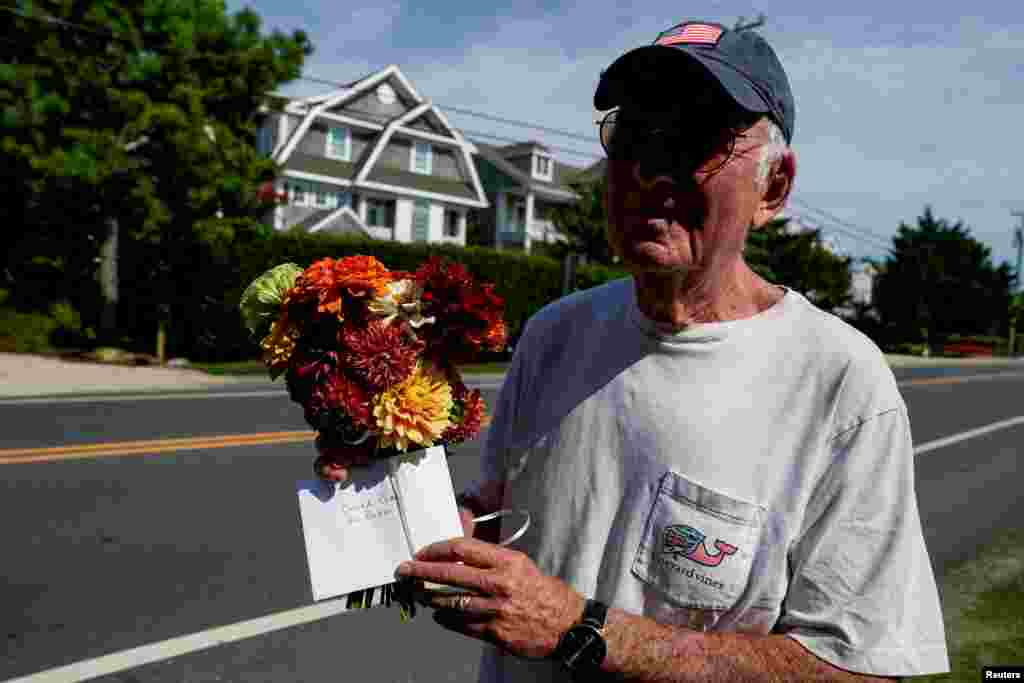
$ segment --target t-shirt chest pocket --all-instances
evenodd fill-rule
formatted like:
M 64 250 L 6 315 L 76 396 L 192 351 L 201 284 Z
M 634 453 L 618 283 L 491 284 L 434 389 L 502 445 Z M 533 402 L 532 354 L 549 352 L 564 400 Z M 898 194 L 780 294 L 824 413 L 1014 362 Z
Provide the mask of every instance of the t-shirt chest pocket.
M 656 589 L 679 607 L 719 610 L 728 609 L 739 599 L 747 585 L 765 511 L 762 507 L 730 497 L 689 480 L 672 471 L 663 476 L 649 514 L 632 568 L 633 574 Z

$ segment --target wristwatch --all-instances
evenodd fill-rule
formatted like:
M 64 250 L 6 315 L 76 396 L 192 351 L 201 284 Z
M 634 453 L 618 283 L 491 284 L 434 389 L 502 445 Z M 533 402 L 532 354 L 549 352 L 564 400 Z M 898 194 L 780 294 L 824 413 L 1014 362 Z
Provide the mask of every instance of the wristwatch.
M 561 662 L 574 679 L 597 673 L 607 651 L 606 643 L 603 634 L 608 609 L 607 605 L 595 600 L 587 599 L 581 620 L 568 629 L 562 636 L 553 656 Z

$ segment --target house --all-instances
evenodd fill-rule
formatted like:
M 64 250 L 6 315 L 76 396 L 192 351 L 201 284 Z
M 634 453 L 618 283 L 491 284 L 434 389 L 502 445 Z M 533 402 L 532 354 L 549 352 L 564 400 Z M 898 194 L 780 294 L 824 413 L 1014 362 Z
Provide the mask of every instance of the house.
M 478 174 L 485 190 L 490 207 L 479 212 L 479 218 L 485 239 L 498 248 L 520 249 L 529 252 L 533 243 L 540 242 L 549 243 L 566 240 L 566 236 L 558 232 L 551 219 L 551 212 L 554 207 L 573 203 L 580 198 L 570 187 L 570 183 L 583 169 L 558 162 L 552 156 L 548 147 L 533 141 L 498 147 L 474 141 L 478 153 L 474 157 Z
M 465 245 L 467 212 L 489 206 L 472 158 L 476 148 L 448 123 L 444 115 L 414 89 L 397 66 L 392 65 L 322 96 L 290 99 L 274 95 L 263 109 L 256 146 L 259 151 L 272 157 L 283 169 L 273 187 L 287 199 L 271 211 L 265 220 L 279 231 L 297 227 L 308 232 L 329 232 L 361 235 L 403 242 L 438 242 Z

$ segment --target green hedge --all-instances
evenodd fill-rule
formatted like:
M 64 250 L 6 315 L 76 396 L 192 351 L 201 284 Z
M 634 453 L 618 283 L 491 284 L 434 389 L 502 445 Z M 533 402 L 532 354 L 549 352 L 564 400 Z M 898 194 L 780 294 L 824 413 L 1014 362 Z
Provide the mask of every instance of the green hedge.
M 50 305 L 48 312 L 30 311 L 19 310 L 8 304 L 9 294 L 6 290 L 0 290 L 0 352 L 35 353 L 50 352 L 57 348 L 78 346 L 95 339 L 95 332 L 90 328 L 83 328 L 80 315 L 66 299 Z
M 506 300 L 506 318 L 511 338 L 515 338 L 524 322 L 540 308 L 561 296 L 561 263 L 550 258 L 487 248 L 420 243 L 410 244 L 288 231 L 257 239 L 243 239 L 220 249 L 192 244 L 176 255 L 178 265 L 164 276 L 153 272 L 157 248 L 142 244 L 125 244 L 120 265 L 122 297 L 117 315 L 128 349 L 153 353 L 159 314 L 152 303 L 157 297 L 154 279 L 168 276 L 174 284 L 167 343 L 168 357 L 179 356 L 200 362 L 224 362 L 254 358 L 259 350 L 244 329 L 237 305 L 247 284 L 271 267 L 284 262 L 294 262 L 304 267 L 325 256 L 336 258 L 358 254 L 373 255 L 392 270 L 413 270 L 431 255 L 441 255 L 463 264 L 479 280 L 495 283 L 495 291 Z M 577 270 L 576 287 L 583 290 L 626 275 L 625 271 L 585 265 Z

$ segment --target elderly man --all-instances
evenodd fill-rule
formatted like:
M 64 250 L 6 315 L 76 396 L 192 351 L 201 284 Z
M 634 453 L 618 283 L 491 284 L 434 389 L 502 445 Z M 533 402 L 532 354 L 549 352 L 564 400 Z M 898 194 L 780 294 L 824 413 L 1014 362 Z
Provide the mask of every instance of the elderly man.
M 597 110 L 611 110 L 600 124 L 606 153 L 610 243 L 633 276 L 553 302 L 529 320 L 505 380 L 484 449 L 486 480 L 464 501 L 477 514 L 504 507 L 528 510 L 534 522 L 514 550 L 470 537 L 426 546 L 399 574 L 469 589 L 472 595 L 434 597 L 435 619 L 452 630 L 490 642 L 481 673 L 485 681 L 591 680 L 602 676 L 644 681 L 873 680 L 949 671 L 939 600 L 919 522 L 908 412 L 881 352 L 870 340 L 788 288 L 765 281 L 743 261 L 744 240 L 779 214 L 792 188 L 794 105 L 787 78 L 771 47 L 758 34 L 703 22 L 684 22 L 616 60 L 602 75 L 594 100 Z

